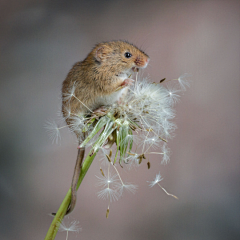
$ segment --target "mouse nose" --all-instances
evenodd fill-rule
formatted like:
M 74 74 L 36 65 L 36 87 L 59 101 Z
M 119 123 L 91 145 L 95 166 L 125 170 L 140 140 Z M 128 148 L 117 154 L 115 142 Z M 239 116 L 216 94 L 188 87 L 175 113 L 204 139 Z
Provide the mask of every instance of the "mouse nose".
M 146 68 L 150 60 L 150 58 L 146 58 L 144 62 L 145 62 L 143 68 Z
M 142 68 L 146 68 L 148 64 L 150 59 L 148 58 L 144 58 L 138 57 L 135 61 L 136 66 Z
M 147 58 L 145 62 L 145 66 L 146 68 L 150 60 L 150 58 Z

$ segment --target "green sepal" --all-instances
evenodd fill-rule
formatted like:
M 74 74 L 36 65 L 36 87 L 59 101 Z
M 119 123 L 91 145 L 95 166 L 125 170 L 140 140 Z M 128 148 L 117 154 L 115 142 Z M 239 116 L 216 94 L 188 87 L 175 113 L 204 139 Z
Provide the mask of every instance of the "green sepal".
M 94 151 L 94 152 L 98 149 L 103 146 L 109 136 L 117 127 L 117 126 L 113 127 L 114 122 L 113 120 L 108 118 L 108 119 L 105 125 L 104 129 L 99 136 L 95 143 L 93 147 Z
M 87 143 L 98 133 L 109 120 L 110 119 L 106 116 L 103 116 L 97 123 L 94 128 L 84 141 L 81 143 L 80 147 L 82 147 L 86 146 Z
M 133 139 L 132 137 L 129 141 L 129 151 L 127 152 L 131 152 L 133 144 Z M 129 128 L 129 133 L 128 134 L 132 136 L 133 134 L 131 128 Z

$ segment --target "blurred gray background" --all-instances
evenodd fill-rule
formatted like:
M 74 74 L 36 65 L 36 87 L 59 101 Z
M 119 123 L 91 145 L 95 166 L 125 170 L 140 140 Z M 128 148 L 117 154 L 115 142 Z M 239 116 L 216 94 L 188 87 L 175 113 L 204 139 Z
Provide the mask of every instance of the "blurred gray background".
M 77 152 L 76 138 L 67 131 L 63 131 L 61 145 L 52 145 L 44 127 L 45 122 L 50 118 L 57 119 L 61 103 L 60 96 L 61 84 L 71 67 L 75 62 L 83 59 L 97 42 L 119 39 L 125 39 L 142 48 L 151 58 L 150 65 L 143 74 L 151 76 L 152 81 L 158 81 L 163 78 L 174 79 L 187 72 L 191 74 L 191 86 L 181 98 L 181 102 L 176 105 L 177 116 L 175 120 L 178 126 L 175 138 L 168 143 L 172 151 L 170 163 L 166 166 L 158 164 L 159 159 L 152 157 L 152 168 L 148 171 L 146 165 L 142 165 L 138 170 L 123 174 L 125 178 L 139 185 L 139 189 L 136 194 L 125 194 L 123 198 L 111 204 L 109 219 L 104 218 L 108 203 L 97 198 L 96 175 L 99 175 L 99 165 L 96 160 L 91 167 L 79 190 L 77 206 L 70 216 L 70 220 L 79 220 L 83 230 L 78 234 L 70 233 L 69 239 L 88 239 L 141 240 L 151 239 L 188 240 L 240 239 L 239 148 L 239 142 L 240 58 L 240 2 L 215 0 L 197 1 L 140 1 L 52 0 L 0 0 L 0 7 L 0 127 L 0 210 L 0 240 L 25 239 L 44 239 L 52 219 L 48 214 L 57 210 L 70 185 Z M 152 180 L 159 171 L 164 178 L 162 185 L 170 192 L 178 196 L 179 200 L 169 197 L 158 187 L 148 188 L 146 181 Z M 56 239 L 66 239 L 66 233 L 58 233 Z

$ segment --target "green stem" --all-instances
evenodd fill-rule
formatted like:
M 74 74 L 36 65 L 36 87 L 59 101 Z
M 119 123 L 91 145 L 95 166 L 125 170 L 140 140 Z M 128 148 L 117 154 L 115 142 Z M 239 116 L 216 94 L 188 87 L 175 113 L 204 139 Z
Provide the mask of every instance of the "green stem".
M 45 240 L 54 240 L 60 226 L 60 224 L 62 221 L 66 213 L 68 207 L 71 200 L 71 188 L 70 188 L 67 193 L 55 216 L 52 222 L 45 238 Z M 88 155 L 83 163 L 77 186 L 77 190 L 78 189 L 80 185 L 95 157 L 97 153 L 97 151 L 92 155 L 90 157 L 89 153 Z

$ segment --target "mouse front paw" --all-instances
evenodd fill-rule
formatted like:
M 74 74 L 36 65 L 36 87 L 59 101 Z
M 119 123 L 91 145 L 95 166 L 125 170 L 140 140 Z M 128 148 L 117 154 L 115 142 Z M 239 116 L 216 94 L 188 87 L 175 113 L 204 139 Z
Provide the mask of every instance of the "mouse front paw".
M 122 82 L 121 86 L 125 87 L 128 86 L 133 85 L 134 81 L 133 79 L 128 78 L 126 79 Z

